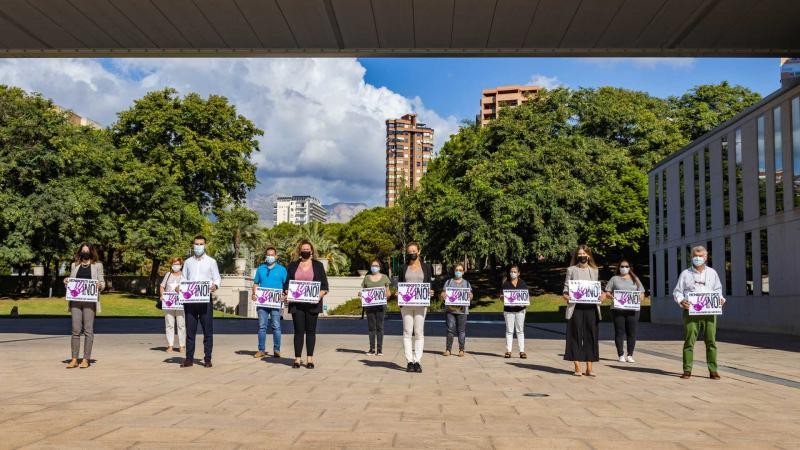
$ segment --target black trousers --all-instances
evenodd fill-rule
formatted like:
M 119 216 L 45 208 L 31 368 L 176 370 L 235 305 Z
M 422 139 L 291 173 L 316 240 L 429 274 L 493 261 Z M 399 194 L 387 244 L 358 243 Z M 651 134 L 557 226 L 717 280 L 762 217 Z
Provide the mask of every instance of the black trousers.
M 384 333 L 384 325 L 385 311 L 383 307 L 371 307 L 369 308 L 364 308 L 367 317 L 369 334 L 369 350 L 376 350 L 376 337 L 377 339 L 377 352 L 382 353 L 382 348 Z
M 640 314 L 639 311 L 629 311 L 612 309 L 612 314 L 615 332 L 615 342 L 618 356 L 624 355 L 623 346 L 625 339 L 627 339 L 627 355 L 632 356 L 635 348 L 636 340 L 636 332 Z
M 599 319 L 596 306 L 588 304 L 576 304 L 572 317 L 567 321 L 566 340 L 566 346 L 564 360 L 570 361 L 589 362 L 595 362 L 599 361 L 599 351 L 598 328 Z
M 198 324 L 202 327 L 203 333 L 204 361 L 211 361 L 213 342 L 213 311 L 211 302 L 201 304 L 185 304 L 184 307 L 187 337 L 186 335 L 186 359 L 190 360 L 194 359 L 196 335 Z
M 307 349 L 307 356 L 313 356 L 316 342 L 316 335 L 317 321 L 319 313 L 310 311 L 304 308 L 296 307 L 292 313 L 294 329 L 294 342 L 295 358 L 301 358 L 304 344 L 304 339 Z

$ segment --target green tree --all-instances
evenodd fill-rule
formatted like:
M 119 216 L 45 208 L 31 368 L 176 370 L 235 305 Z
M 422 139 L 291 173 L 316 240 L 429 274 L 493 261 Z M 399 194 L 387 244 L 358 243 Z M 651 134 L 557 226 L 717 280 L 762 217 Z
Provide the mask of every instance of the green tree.
M 748 107 L 758 102 L 762 98 L 759 94 L 745 87 L 738 85 L 732 86 L 726 81 L 713 85 L 698 85 L 679 97 L 670 99 L 677 123 L 688 140 L 692 141 L 711 131 L 722 123 L 730 119 Z
M 340 247 L 350 258 L 356 269 L 367 269 L 370 261 L 376 257 L 384 260 L 393 254 L 400 252 L 402 244 L 396 239 L 397 228 L 403 224 L 398 219 L 398 207 L 376 207 L 359 212 L 349 221 L 340 241 Z

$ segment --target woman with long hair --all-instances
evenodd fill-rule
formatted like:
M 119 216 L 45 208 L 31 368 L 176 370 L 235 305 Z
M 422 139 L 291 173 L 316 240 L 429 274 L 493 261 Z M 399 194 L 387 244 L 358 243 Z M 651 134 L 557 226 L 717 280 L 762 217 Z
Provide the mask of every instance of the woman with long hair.
M 592 363 L 599 361 L 598 325 L 601 318 L 600 305 L 568 303 L 566 311 L 567 329 L 564 360 L 574 362 L 574 376 L 584 375 L 594 377 Z M 569 303 L 569 280 L 598 281 L 598 269 L 596 265 L 590 248 L 585 245 L 579 245 L 572 255 L 570 267 L 568 267 L 563 290 L 563 298 Z M 586 372 L 581 372 L 580 362 L 586 362 Z
M 615 342 L 618 354 L 619 362 L 623 362 L 634 363 L 633 353 L 635 348 L 636 340 L 636 331 L 640 313 L 639 311 L 617 309 L 613 308 L 611 309 L 615 332 Z M 643 292 L 644 288 L 638 277 L 635 274 L 628 260 L 622 259 L 618 265 L 617 274 L 610 279 L 605 288 L 606 296 L 612 299 L 615 291 L 636 291 Z M 627 338 L 627 355 L 623 348 L 625 338 Z
M 174 351 L 175 332 L 177 327 L 179 345 L 181 353 L 185 352 L 186 338 L 186 332 L 185 313 L 183 309 L 164 309 L 166 338 L 167 342 L 166 352 L 170 353 Z M 160 285 L 160 294 L 162 295 L 166 292 L 176 292 L 183 278 L 183 274 L 182 270 L 183 262 L 182 258 L 178 257 L 173 257 L 170 261 L 170 270 L 165 275 Z
M 424 324 L 428 306 L 404 306 L 400 305 L 400 309 L 403 322 L 403 341 L 404 353 L 407 360 L 407 372 L 422 373 L 420 362 L 424 351 Z M 399 282 L 416 283 L 432 283 L 432 265 L 422 261 L 420 254 L 420 245 L 415 242 L 409 242 L 406 247 L 406 262 L 401 268 L 399 274 Z
M 527 306 L 520 306 L 504 305 L 504 316 L 506 327 L 506 351 L 504 355 L 505 358 L 511 358 L 512 354 L 513 338 L 516 332 L 520 359 L 526 359 L 524 329 Z M 527 290 L 528 288 L 524 280 L 520 279 L 520 270 L 517 265 L 513 265 L 509 268 L 508 277 L 503 281 L 502 290 Z
M 369 337 L 369 349 L 366 355 L 373 356 L 383 356 L 382 350 L 384 334 L 384 324 L 386 305 L 374 305 L 362 307 L 367 317 Z M 374 258 L 370 263 L 370 272 L 366 274 L 361 284 L 361 288 L 384 288 L 386 298 L 390 298 L 390 281 L 387 275 L 382 272 L 382 263 L 379 258 Z M 357 294 L 361 297 L 361 290 Z
M 323 310 L 323 298 L 327 294 L 329 287 L 324 265 L 314 257 L 314 245 L 309 241 L 304 239 L 299 242 L 296 252 L 297 259 L 291 262 L 287 268 L 288 276 L 283 290 L 288 294 L 289 282 L 294 280 L 301 281 L 313 281 L 320 282 L 320 297 L 317 303 L 308 303 L 290 302 L 288 310 L 293 319 L 295 360 L 292 368 L 299 368 L 302 364 L 302 353 L 305 340 L 307 357 L 306 368 L 311 369 L 315 368 L 313 356 L 316 342 L 316 332 L 318 316 Z
M 71 316 L 71 359 L 66 368 L 70 369 L 78 367 L 87 369 L 90 365 L 94 336 L 94 322 L 96 315 L 101 310 L 98 296 L 98 301 L 69 301 L 69 309 Z M 97 290 L 98 294 L 105 288 L 103 265 L 99 260 L 96 248 L 91 243 L 83 242 L 78 247 L 70 271 L 70 277 L 63 280 L 66 286 L 70 278 L 97 280 Z M 78 365 L 78 358 L 80 351 L 80 336 L 83 331 L 84 337 L 84 349 L 83 358 Z

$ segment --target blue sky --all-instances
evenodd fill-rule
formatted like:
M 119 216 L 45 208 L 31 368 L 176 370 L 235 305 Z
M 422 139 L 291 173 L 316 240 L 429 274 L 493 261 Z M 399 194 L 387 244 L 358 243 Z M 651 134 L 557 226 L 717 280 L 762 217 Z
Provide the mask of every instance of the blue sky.
M 536 76 L 553 78 L 570 87 L 584 87 L 613 86 L 645 91 L 660 97 L 681 94 L 695 85 L 714 83 L 726 80 L 734 84 L 741 84 L 763 95 L 767 95 L 779 87 L 779 60 L 775 58 L 639 58 L 431 58 L 359 59 L 367 70 L 365 81 L 376 86 L 384 86 L 406 97 L 420 97 L 427 107 L 444 116 L 453 115 L 460 119 L 473 118 L 478 109 L 479 96 L 482 89 L 508 84 L 527 84 Z

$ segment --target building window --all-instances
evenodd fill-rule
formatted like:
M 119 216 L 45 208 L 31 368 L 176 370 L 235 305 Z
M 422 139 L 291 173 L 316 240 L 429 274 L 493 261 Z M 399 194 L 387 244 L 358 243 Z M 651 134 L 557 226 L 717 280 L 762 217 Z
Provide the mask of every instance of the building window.
M 746 232 L 745 235 L 745 262 L 746 284 L 746 295 L 753 295 L 754 289 L 754 279 L 753 272 L 754 268 L 753 263 L 753 247 L 752 232 Z
M 725 238 L 725 259 L 724 264 L 725 282 L 724 291 L 726 295 L 732 295 L 731 264 L 731 239 L 729 236 Z
M 661 222 L 661 209 L 660 182 L 661 177 L 660 173 L 656 173 L 654 177 L 654 189 L 655 211 L 655 242 L 658 244 L 661 240 L 660 226 Z M 654 274 L 656 273 L 654 268 Z
M 700 188 L 701 178 L 701 174 L 699 160 L 699 156 L 696 151 L 693 155 L 693 168 L 694 202 L 694 213 L 695 233 L 699 233 L 702 231 L 701 226 L 701 192 Z
M 743 174 L 742 151 L 742 138 L 741 129 L 737 128 L 735 131 L 735 183 L 736 197 L 737 223 L 743 221 Z
M 783 205 L 784 201 L 783 164 L 782 126 L 781 113 L 781 108 L 779 106 L 773 109 L 773 127 L 774 165 L 775 189 L 775 213 L 784 211 Z
M 668 213 L 667 190 L 667 180 L 666 171 L 662 171 L 662 179 L 661 183 L 662 193 L 661 191 L 662 199 L 662 206 L 663 218 L 662 216 L 663 233 L 662 238 L 663 242 L 667 242 L 669 238 L 668 229 Z
M 766 168 L 765 131 L 765 117 L 762 115 L 757 118 L 757 144 L 758 166 L 759 203 L 759 215 L 762 216 L 766 215 Z
M 685 236 L 686 222 L 685 192 L 684 161 L 680 161 L 678 165 L 679 177 L 679 182 L 680 198 L 679 202 L 680 206 L 681 234 L 681 237 Z
M 708 145 L 704 149 L 704 189 L 705 211 L 705 217 L 706 231 L 711 230 L 712 226 L 712 211 L 711 202 L 712 198 L 711 177 L 711 166 L 710 151 Z
M 800 207 L 800 97 L 794 97 L 791 102 L 792 134 L 792 147 L 793 185 L 794 207 Z
M 723 187 L 722 185 L 723 199 L 723 222 L 724 226 L 728 226 L 730 223 L 730 198 L 729 181 L 730 179 L 728 169 L 729 171 L 729 156 L 727 136 L 723 136 L 721 139 L 722 163 L 722 179 Z
M 657 265 L 657 261 L 655 253 L 651 253 L 651 271 L 650 284 L 649 289 L 650 287 L 650 296 L 657 297 L 661 294 L 656 291 L 654 282 L 657 278 L 658 270 Z
M 663 279 L 664 296 L 669 296 L 671 292 L 670 287 L 669 281 L 668 258 L 668 249 L 664 249 L 663 252 L 664 281 Z
M 762 295 L 769 295 L 770 290 L 769 285 L 769 263 L 768 240 L 768 232 L 765 228 L 759 231 L 760 239 L 760 256 L 761 278 L 761 291 Z

